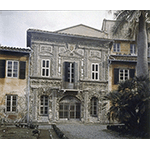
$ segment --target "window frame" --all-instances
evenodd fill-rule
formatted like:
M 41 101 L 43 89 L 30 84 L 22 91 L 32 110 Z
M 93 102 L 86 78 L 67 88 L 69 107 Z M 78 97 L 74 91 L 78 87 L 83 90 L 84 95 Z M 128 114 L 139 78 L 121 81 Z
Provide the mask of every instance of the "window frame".
M 6 104 L 5 103 L 6 107 L 6 112 L 9 113 L 17 113 L 17 107 L 18 103 L 17 105 L 18 98 L 18 95 L 17 95 L 8 95 L 10 94 L 6 95 L 6 102 L 5 100 Z M 15 111 L 11 110 L 13 109 L 13 97 L 15 96 L 16 98 L 16 102 Z M 8 96 L 10 96 L 10 111 L 7 110 L 8 106 L 7 107 L 8 101 Z
M 68 68 L 69 66 L 68 70 L 67 75 L 68 73 L 68 82 L 70 83 L 74 83 L 75 79 L 75 63 L 73 62 L 69 62 L 69 64 Z
M 42 59 L 41 62 L 41 76 L 43 77 L 50 77 L 50 60 L 48 59 Z M 47 60 L 49 63 L 49 67 L 46 67 Z M 45 67 L 43 67 L 43 61 L 45 61 Z M 46 70 L 48 70 L 48 76 L 46 74 Z M 43 70 L 45 70 L 44 73 L 45 71 L 45 75 L 43 75 Z
M 130 54 L 132 55 L 136 55 L 136 45 L 131 43 L 130 46 Z M 132 49 L 132 53 L 131 51 Z
M 118 43 L 114 43 L 113 46 L 113 52 L 121 52 L 120 43 L 116 42 Z M 119 48 L 118 46 L 119 44 Z
M 9 78 L 18 78 L 19 76 L 19 61 L 13 60 L 7 60 L 6 63 L 6 77 Z M 12 62 L 11 71 L 11 76 L 8 76 L 8 71 L 9 73 L 8 68 L 8 62 Z M 17 70 L 16 68 L 17 72 L 16 71 L 17 75 L 18 76 L 14 77 L 14 72 L 15 68 L 14 70 L 14 65 L 15 61 L 17 64 Z
M 119 82 L 125 81 L 129 79 L 130 77 L 130 70 L 128 69 L 122 68 L 124 69 L 119 69 Z M 121 70 L 123 70 L 123 77 L 122 75 L 123 79 L 121 79 L 121 78 Z M 126 78 L 125 73 L 126 70 L 128 74 L 127 77 L 127 79 L 124 78 Z
M 49 96 L 48 95 L 41 95 L 40 97 L 39 110 L 39 114 L 42 116 L 48 116 L 48 114 L 49 108 L 48 110 L 49 106 Z M 43 105 L 41 105 L 41 100 L 42 96 L 44 97 L 43 101 Z M 47 101 L 48 101 L 46 106 L 45 104 L 45 97 L 47 97 Z M 41 107 L 43 107 L 43 113 L 41 113 Z M 47 114 L 45 113 L 45 109 L 47 106 Z
M 99 80 L 99 63 L 92 63 L 91 66 L 91 79 L 96 81 Z M 94 69 L 93 71 L 93 67 L 94 65 Z M 98 66 L 97 68 L 96 70 L 96 66 Z M 93 79 L 93 75 L 94 73 L 94 77 Z M 97 77 L 96 79 L 96 75 L 97 73 Z
M 92 97 L 90 101 L 90 115 L 93 117 L 98 117 L 98 98 L 96 97 Z M 97 105 L 94 104 L 95 102 L 96 104 Z M 96 112 L 96 113 L 95 114 L 95 112 Z

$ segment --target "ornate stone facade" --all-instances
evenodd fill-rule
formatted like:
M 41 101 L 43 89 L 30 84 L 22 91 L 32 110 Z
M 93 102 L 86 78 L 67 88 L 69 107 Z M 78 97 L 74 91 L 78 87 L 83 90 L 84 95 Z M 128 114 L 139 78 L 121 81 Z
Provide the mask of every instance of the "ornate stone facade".
M 104 104 L 107 103 L 102 100 L 103 96 L 108 92 L 108 67 L 107 60 L 108 52 L 110 49 L 110 40 L 103 39 L 96 37 L 90 37 L 78 35 L 68 34 L 63 33 L 56 32 L 38 31 L 40 30 L 29 29 L 27 32 L 27 46 L 31 47 L 33 51 L 31 58 L 31 62 L 30 95 L 30 106 L 31 110 L 30 115 L 31 120 L 35 122 L 52 122 L 74 120 L 78 120 L 84 122 L 106 122 L 107 120 L 105 116 L 107 107 L 103 108 Z

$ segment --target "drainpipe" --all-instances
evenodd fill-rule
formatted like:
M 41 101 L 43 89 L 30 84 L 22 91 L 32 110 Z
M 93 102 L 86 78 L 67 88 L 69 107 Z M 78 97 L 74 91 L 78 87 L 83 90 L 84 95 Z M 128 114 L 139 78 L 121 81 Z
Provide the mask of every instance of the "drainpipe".
M 29 58 L 28 71 L 28 81 L 27 94 L 27 123 L 29 126 L 29 105 L 30 91 L 30 67 L 31 57 L 31 53 L 29 53 Z

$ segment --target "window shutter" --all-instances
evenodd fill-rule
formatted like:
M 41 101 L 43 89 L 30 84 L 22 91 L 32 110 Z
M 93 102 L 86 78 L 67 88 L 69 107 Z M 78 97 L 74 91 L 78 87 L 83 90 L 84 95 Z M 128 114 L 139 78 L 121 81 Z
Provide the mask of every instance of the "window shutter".
M 130 78 L 133 78 L 135 75 L 135 69 L 130 69 L 129 72 L 130 70 L 129 74 L 130 72 Z
M 119 69 L 118 68 L 114 68 L 114 84 L 118 84 L 119 80 Z
M 68 62 L 64 62 L 63 68 L 64 72 L 64 81 L 67 82 L 68 82 L 68 69 L 69 63 Z
M 78 64 L 74 62 L 74 83 L 77 83 L 78 81 Z
M 6 60 L 0 60 L 0 78 L 5 78 L 5 68 Z
M 26 62 L 24 61 L 20 61 L 20 65 L 19 74 L 19 79 L 25 79 L 26 69 Z

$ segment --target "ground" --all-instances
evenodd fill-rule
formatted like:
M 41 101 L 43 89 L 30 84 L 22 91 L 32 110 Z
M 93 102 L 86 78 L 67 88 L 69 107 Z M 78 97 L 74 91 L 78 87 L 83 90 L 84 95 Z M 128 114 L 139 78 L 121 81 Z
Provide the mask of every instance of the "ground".
M 53 139 L 58 139 L 58 137 L 50 126 L 49 124 L 49 127 L 45 127 L 47 128 L 40 126 L 38 130 L 40 134 L 33 134 L 33 132 L 35 129 L 26 128 L 22 128 L 13 126 L 1 126 L 0 129 L 0 139 L 51 139 L 55 138 Z
M 79 122 L 70 122 L 72 123 L 67 122 L 63 123 L 62 122 L 60 123 L 56 123 L 56 125 L 60 130 L 60 131 L 64 133 L 67 138 L 72 139 L 136 139 L 139 137 L 135 137 L 130 135 L 123 135 L 117 132 L 111 131 L 112 130 L 107 130 L 107 125 L 103 125 L 98 123 L 97 124 L 93 123 L 89 123 L 87 124 Z M 39 136 L 38 134 L 33 135 L 33 131 L 36 129 L 25 128 L 12 126 L 1 126 L 0 129 L 0 139 L 59 139 L 59 137 L 58 137 L 50 124 L 46 124 L 48 125 L 39 125 L 38 130 L 40 132 Z

